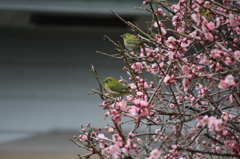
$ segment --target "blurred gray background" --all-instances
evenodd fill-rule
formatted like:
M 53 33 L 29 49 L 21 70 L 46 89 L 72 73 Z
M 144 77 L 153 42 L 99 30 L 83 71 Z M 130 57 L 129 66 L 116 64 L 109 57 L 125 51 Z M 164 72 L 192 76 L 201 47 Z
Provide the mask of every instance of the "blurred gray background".
M 141 11 L 133 10 L 133 8 L 142 6 L 141 0 L 68 0 L 0 0 L 0 94 L 0 158 L 16 158 L 11 154 L 19 152 L 74 152 L 74 156 L 78 150 L 77 146 L 66 139 L 78 134 L 81 125 L 91 122 L 93 127 L 104 126 L 107 124 L 102 122 L 104 111 L 98 106 L 102 100 L 96 95 L 87 95 L 98 84 L 91 71 L 91 65 L 94 65 L 101 79 L 110 76 L 117 78 L 129 76 L 121 69 L 124 65 L 123 61 L 110 58 L 96 53 L 98 51 L 115 54 L 114 46 L 107 40 L 103 38 L 105 34 L 117 42 L 123 40 L 118 36 L 126 32 L 130 32 L 132 30 L 111 13 L 111 9 L 127 20 L 138 23 L 139 27 L 146 28 L 145 22 L 152 19 L 146 11 Z
M 67 140 L 74 135 L 79 135 L 78 131 L 81 125 L 91 122 L 93 127 L 102 127 L 107 124 L 102 121 L 104 112 L 98 105 L 101 103 L 101 99 L 96 95 L 87 95 L 98 84 L 91 71 L 91 65 L 94 65 L 101 79 L 110 76 L 117 78 L 129 76 L 121 69 L 124 65 L 123 61 L 110 58 L 96 53 L 98 51 L 115 54 L 114 46 L 107 40 L 103 38 L 105 34 L 116 42 L 123 40 L 118 36 L 126 32 L 131 32 L 131 29 L 110 12 L 111 8 L 125 19 L 138 24 L 141 29 L 146 29 L 145 21 L 151 21 L 151 16 L 145 10 L 133 10 L 134 7 L 142 7 L 142 0 L 26 0 L 0 0 L 0 93 L 0 158 L 28 158 L 25 156 L 19 157 L 19 153 L 37 152 L 41 159 L 44 152 L 64 152 L 73 154 L 76 159 L 76 154 L 79 150 L 77 146 Z M 60 158 L 60 156 L 55 156 L 51 158 Z M 33 158 L 37 158 L 36 153 Z M 45 159 L 49 157 L 44 156 Z

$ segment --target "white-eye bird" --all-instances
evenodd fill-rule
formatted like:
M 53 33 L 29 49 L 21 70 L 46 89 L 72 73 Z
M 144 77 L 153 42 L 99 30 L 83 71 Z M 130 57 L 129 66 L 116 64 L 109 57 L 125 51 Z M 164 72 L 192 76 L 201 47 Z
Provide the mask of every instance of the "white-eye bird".
M 129 50 L 132 51 L 136 50 L 140 47 L 141 41 L 133 35 L 129 33 L 126 33 L 120 36 L 123 38 L 123 39 L 125 47 Z
M 113 96 L 115 97 L 119 97 L 125 95 L 131 94 L 131 92 L 124 86 L 123 85 L 123 84 L 119 82 L 115 79 L 111 77 L 108 77 L 103 81 L 105 89 L 107 92 L 108 93 Z

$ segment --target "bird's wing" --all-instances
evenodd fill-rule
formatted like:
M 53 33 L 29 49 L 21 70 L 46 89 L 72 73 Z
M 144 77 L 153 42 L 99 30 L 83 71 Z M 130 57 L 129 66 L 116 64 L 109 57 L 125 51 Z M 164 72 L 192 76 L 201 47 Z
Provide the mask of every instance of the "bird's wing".
M 133 44 L 137 45 L 140 44 L 140 40 L 138 39 L 134 39 L 136 38 L 132 39 L 128 39 L 126 42 L 129 44 Z
M 126 87 L 125 87 L 121 84 L 115 84 L 117 85 L 113 85 L 109 86 L 109 88 L 112 92 L 113 91 L 121 93 L 125 93 L 129 92 Z

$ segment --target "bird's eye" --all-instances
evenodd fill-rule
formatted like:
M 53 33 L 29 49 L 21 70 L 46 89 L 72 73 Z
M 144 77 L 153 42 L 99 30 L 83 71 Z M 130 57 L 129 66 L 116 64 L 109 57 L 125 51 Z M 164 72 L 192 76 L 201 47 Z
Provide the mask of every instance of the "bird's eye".
M 202 7 L 201 12 L 205 12 L 206 11 L 204 7 L 203 9 Z
M 110 80 L 107 80 L 107 83 L 110 83 Z
M 127 38 L 128 36 L 129 35 L 124 36 Z

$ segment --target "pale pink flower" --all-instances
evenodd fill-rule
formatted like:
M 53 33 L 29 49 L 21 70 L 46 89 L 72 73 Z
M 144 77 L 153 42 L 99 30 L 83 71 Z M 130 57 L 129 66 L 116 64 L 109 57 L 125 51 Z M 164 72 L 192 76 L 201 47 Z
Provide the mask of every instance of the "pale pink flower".
M 143 66 L 141 62 L 137 62 L 135 63 L 130 67 L 133 69 L 138 72 L 142 72 Z
M 176 149 L 177 147 L 177 145 L 172 145 L 172 147 L 171 145 L 172 149 Z
M 191 16 L 193 20 L 197 23 L 201 21 L 201 15 L 199 14 L 192 14 Z
M 174 48 L 175 44 L 176 46 L 176 42 L 177 40 L 172 36 L 168 37 L 168 38 L 166 42 L 166 45 L 170 48 Z
M 121 151 L 119 147 L 115 145 L 111 145 L 108 150 L 108 152 L 109 154 L 114 156 L 114 158 L 119 158 L 121 154 Z
M 240 59 L 240 51 L 235 51 L 234 54 L 234 56 L 238 59 Z
M 236 84 L 234 80 L 234 78 L 231 74 L 226 76 L 224 81 L 226 82 L 228 86 L 235 86 Z
M 217 146 L 216 148 L 215 146 L 215 152 L 220 153 L 222 151 L 220 147 L 221 146 Z
M 99 146 L 102 148 L 104 148 L 105 144 L 105 140 L 103 139 L 107 139 L 106 138 L 104 134 L 98 134 L 99 142 Z
M 170 108 L 174 108 L 176 106 L 172 103 L 170 103 L 169 106 Z
M 151 72 L 155 74 L 159 72 L 159 66 L 155 63 L 153 64 L 152 64 L 151 68 Z
M 157 12 L 162 13 L 163 10 L 160 8 L 158 8 Z
M 207 24 L 207 28 L 211 31 L 215 29 L 214 23 L 212 21 L 208 23 Z
M 107 132 L 112 133 L 114 132 L 114 128 L 113 127 L 109 127 L 107 130 Z
M 184 90 L 184 92 L 187 92 L 189 88 L 190 83 L 188 79 L 184 78 L 182 81 L 183 86 Z
M 87 139 L 87 135 L 83 134 L 84 135 L 79 135 L 78 140 L 82 142 L 85 142 Z
M 139 112 L 139 108 L 138 108 L 135 106 L 131 106 L 129 110 L 129 115 L 135 118 L 138 118 L 140 116 L 138 112 Z
M 140 116 L 147 116 L 149 113 L 148 109 L 146 108 L 142 108 L 140 111 Z
M 172 78 L 168 75 L 167 74 L 164 78 L 163 82 L 166 83 Z
M 127 105 L 126 99 L 125 101 L 124 99 L 121 101 L 116 103 L 115 107 L 116 105 L 116 109 L 117 108 L 121 110 L 125 110 Z
M 133 103 L 134 101 L 134 105 L 139 105 L 140 101 L 140 99 L 134 99 Z
M 211 4 L 210 1 L 205 1 L 204 6 L 206 8 L 210 8 Z
M 166 31 L 164 27 L 161 27 L 161 29 L 162 35 L 166 35 L 167 32 Z
M 144 107 L 148 106 L 148 102 L 141 100 L 140 102 L 140 106 L 143 107 Z
M 240 22 L 237 17 L 238 16 L 232 15 L 234 14 L 229 14 L 229 22 L 232 27 L 235 27 L 239 25 L 240 23 Z
M 198 3 L 201 4 L 205 1 L 203 0 L 197 0 Z
M 208 64 L 209 60 L 208 62 L 208 59 L 206 55 L 202 55 L 204 56 L 201 56 L 199 62 L 200 64 L 204 64 L 204 65 Z
M 228 85 L 225 80 L 221 80 L 218 85 L 218 86 L 220 89 L 224 89 L 228 88 Z
M 183 73 L 186 74 L 188 74 L 190 72 L 191 68 L 187 65 L 183 65 L 181 68 Z
M 212 34 L 208 32 L 209 33 L 206 33 L 204 34 L 206 39 L 208 39 L 210 41 L 214 41 L 214 38 Z
M 103 148 L 101 152 L 102 152 L 103 155 L 109 155 L 108 150 L 108 148 Z
M 149 158 L 147 159 L 158 159 L 160 157 L 161 153 L 158 149 L 154 149 L 150 154 Z
M 226 126 L 225 128 L 225 123 L 222 119 L 218 119 L 214 121 L 214 125 L 215 129 L 213 129 L 217 132 L 221 132 L 219 131 L 225 130 Z
M 154 22 L 153 25 L 153 27 L 157 28 L 159 24 L 160 26 L 161 22 L 162 21 L 157 21 L 159 22 Z
M 174 59 L 174 52 L 170 51 L 167 53 L 167 54 L 170 59 Z
M 141 138 L 137 138 L 137 142 L 140 144 L 143 144 L 143 142 Z
M 176 15 L 174 17 L 173 15 L 172 22 L 173 26 L 176 26 L 178 22 L 179 17 Z

